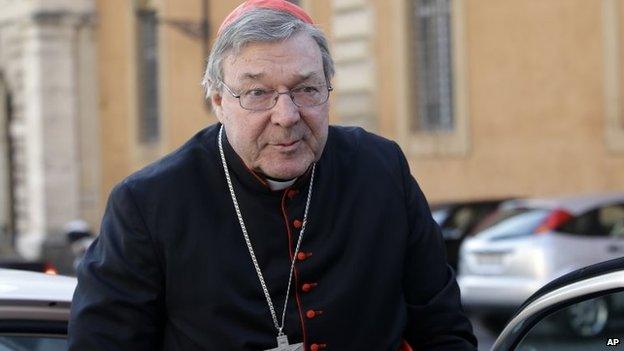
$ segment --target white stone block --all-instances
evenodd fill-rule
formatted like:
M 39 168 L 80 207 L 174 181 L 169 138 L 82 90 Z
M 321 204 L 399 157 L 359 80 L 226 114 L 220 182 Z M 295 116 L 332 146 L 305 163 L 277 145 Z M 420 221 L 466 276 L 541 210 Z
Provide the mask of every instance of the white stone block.
M 337 71 L 335 80 L 337 89 L 339 92 L 368 91 L 372 91 L 374 87 L 374 66 L 371 60 L 362 60 L 355 62 L 337 65 Z
M 346 40 L 352 38 L 370 37 L 373 30 L 373 18 L 371 10 L 368 8 L 362 8 L 352 11 L 337 13 L 332 17 L 332 27 L 334 38 L 337 41 Z
M 337 43 L 333 48 L 333 58 L 336 63 L 365 59 L 373 54 L 370 50 L 369 40 L 359 39 Z
M 367 4 L 367 0 L 333 0 L 332 3 L 332 7 L 334 11 L 334 12 L 338 12 L 342 11 L 351 10 L 363 7 Z

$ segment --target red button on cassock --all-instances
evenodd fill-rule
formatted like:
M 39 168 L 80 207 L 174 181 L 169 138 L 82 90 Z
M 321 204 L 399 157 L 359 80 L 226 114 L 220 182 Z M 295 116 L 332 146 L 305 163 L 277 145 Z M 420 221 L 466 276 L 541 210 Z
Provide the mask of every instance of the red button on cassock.
M 287 192 L 287 196 L 291 199 L 296 196 L 299 192 L 298 190 L 292 189 Z
M 303 252 L 299 252 L 297 255 L 297 259 L 301 261 L 304 261 L 309 255 Z
M 293 226 L 298 229 L 301 228 L 302 224 L 303 223 L 299 220 L 294 220 L 293 222 Z
M 309 319 L 311 319 L 315 317 L 316 316 L 316 312 L 313 310 L 308 310 L 306 313 L 306 317 Z
M 312 290 L 318 284 L 314 283 L 304 283 L 301 288 L 303 292 L 308 292 Z
M 310 345 L 310 350 L 312 351 L 316 351 L 327 348 L 326 347 L 326 344 L 320 344 L 314 343 Z

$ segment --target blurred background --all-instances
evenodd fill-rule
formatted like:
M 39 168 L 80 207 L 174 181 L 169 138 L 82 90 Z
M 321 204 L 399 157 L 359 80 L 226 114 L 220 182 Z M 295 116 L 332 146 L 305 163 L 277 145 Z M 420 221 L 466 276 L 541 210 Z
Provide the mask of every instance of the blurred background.
M 480 220 L 506 200 L 522 197 L 556 197 L 579 194 L 611 194 L 624 191 L 624 129 L 623 90 L 624 5 L 623 0 L 292 0 L 307 10 L 330 39 L 337 70 L 331 101 L 331 124 L 356 125 L 398 141 L 410 161 L 411 170 L 436 210 L 439 222 L 458 204 L 475 203 L 480 206 L 454 220 L 444 236 L 454 240 L 477 228 L 477 219 L 469 219 L 474 211 Z M 7 265 L 19 262 L 71 274 L 76 251 L 75 243 L 97 232 L 110 188 L 129 174 L 178 147 L 198 130 L 216 121 L 199 85 L 209 49 L 222 19 L 241 2 L 237 0 L 0 0 L 0 260 Z M 617 209 L 605 215 L 616 231 L 624 201 L 616 199 L 606 204 Z M 563 217 L 549 214 L 551 230 L 557 231 Z M 570 208 L 567 219 L 581 215 Z M 461 242 L 448 254 L 457 256 Z M 538 223 L 525 231 L 537 233 Z M 499 259 L 490 254 L 488 264 Z

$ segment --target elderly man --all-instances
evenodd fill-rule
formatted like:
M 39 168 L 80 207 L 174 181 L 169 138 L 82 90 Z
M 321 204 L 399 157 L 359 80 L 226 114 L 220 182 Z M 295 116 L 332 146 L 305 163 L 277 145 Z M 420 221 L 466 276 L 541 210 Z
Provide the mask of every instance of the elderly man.
M 249 0 L 231 13 L 221 26 L 208 63 L 204 82 L 219 123 L 203 130 L 175 152 L 124 180 L 112 191 L 97 241 L 89 250 L 79 270 L 69 330 L 70 351 L 209 350 L 475 350 L 476 340 L 460 305 L 459 292 L 452 270 L 446 265 L 441 236 L 420 191 L 397 144 L 358 128 L 328 127 L 328 101 L 334 69 L 326 40 L 303 9 L 283 0 Z

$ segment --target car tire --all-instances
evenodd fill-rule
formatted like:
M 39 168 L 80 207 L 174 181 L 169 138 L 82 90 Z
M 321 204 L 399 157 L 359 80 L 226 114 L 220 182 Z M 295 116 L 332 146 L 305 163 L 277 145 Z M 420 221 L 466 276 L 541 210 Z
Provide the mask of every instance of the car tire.
M 565 309 L 565 324 L 569 332 L 578 337 L 587 338 L 593 337 L 603 332 L 607 327 L 610 315 L 610 310 L 608 300 L 604 298 L 596 298 L 589 300 L 580 302 Z

